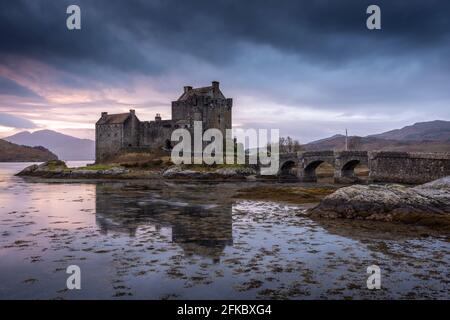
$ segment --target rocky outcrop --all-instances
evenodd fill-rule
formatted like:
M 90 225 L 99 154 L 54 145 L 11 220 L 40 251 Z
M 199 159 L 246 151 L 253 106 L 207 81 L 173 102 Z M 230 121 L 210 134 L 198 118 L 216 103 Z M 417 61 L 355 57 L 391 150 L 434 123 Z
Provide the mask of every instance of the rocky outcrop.
M 257 172 L 253 169 L 248 167 L 237 167 L 221 168 L 206 170 L 206 168 L 203 170 L 185 168 L 181 166 L 172 166 L 163 172 L 163 177 L 169 179 L 189 179 L 202 180 L 227 179 L 234 180 L 253 179 Z
M 129 170 L 121 167 L 97 168 L 95 166 L 82 168 L 68 168 L 64 161 L 54 160 L 52 161 L 48 161 L 39 165 L 32 165 L 27 167 L 17 174 L 19 176 L 27 176 L 47 178 L 65 178 L 69 179 L 84 178 L 119 178 L 129 173 Z
M 390 185 L 358 185 L 341 188 L 326 197 L 316 206 L 307 211 L 307 214 L 313 217 L 356 219 L 389 221 L 418 222 L 423 222 L 427 220 L 450 225 L 450 177 L 447 177 L 422 185 L 412 188 L 396 184 Z

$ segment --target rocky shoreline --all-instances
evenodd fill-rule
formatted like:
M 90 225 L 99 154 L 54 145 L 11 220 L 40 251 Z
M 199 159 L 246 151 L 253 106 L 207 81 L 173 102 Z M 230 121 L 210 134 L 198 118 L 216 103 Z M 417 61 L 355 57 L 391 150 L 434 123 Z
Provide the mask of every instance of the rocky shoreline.
M 177 180 L 208 180 L 227 181 L 248 180 L 253 181 L 257 179 L 257 171 L 253 168 L 241 166 L 231 167 L 213 167 L 209 168 L 201 167 L 189 167 L 174 165 L 167 168 L 153 168 L 153 170 L 145 170 L 141 168 L 128 168 L 117 165 L 89 165 L 85 167 L 77 168 L 69 168 L 64 161 L 57 160 L 53 160 L 37 165 L 32 165 L 24 169 L 20 172 L 16 176 L 61 179 L 116 179 L 159 178 Z
M 27 167 L 15 175 L 20 176 L 24 176 L 46 178 L 62 178 L 66 179 L 89 178 L 101 178 L 122 177 L 131 172 L 130 170 L 120 167 L 105 168 L 92 166 L 91 168 L 87 167 L 77 168 L 68 168 L 64 161 L 57 160 L 53 160 L 37 165 L 35 164 Z
M 408 187 L 401 185 L 394 184 L 388 185 L 357 185 L 340 188 L 333 193 L 323 198 L 320 203 L 307 211 L 306 214 L 314 218 L 343 219 L 369 220 L 376 221 L 387 221 L 427 225 L 446 228 L 450 228 L 450 176 L 448 176 L 428 183 L 414 187 Z
M 323 188 L 295 186 L 291 187 L 262 184 L 260 186 L 237 190 L 235 198 L 248 199 L 264 199 L 269 201 L 284 202 L 299 204 L 309 203 L 314 206 L 306 210 L 305 214 L 312 218 L 365 220 L 374 221 L 399 222 L 407 224 L 415 224 L 426 225 L 450 230 L 450 175 L 435 181 L 414 187 L 409 187 L 397 184 L 386 184 L 354 185 L 342 187 L 336 186 Z M 175 180 L 198 181 L 258 181 L 260 178 L 254 168 L 241 166 L 219 167 L 173 166 L 151 170 L 134 169 L 117 166 L 95 165 L 79 168 L 68 168 L 63 161 L 53 160 L 42 164 L 29 166 L 16 175 L 20 176 L 56 179 L 160 179 Z

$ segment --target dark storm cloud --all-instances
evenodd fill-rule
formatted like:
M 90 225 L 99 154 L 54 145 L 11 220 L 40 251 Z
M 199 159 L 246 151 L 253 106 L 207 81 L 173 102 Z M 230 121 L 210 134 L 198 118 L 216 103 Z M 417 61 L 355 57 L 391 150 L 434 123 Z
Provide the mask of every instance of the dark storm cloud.
M 450 3 L 445 1 L 375 1 L 382 7 L 383 31 L 369 33 L 365 27 L 366 7 L 374 1 L 239 1 L 223 0 L 205 1 L 45 1 L 15 1 L 3 2 L 0 17 L 0 27 L 2 31 L 1 52 L 18 54 L 37 57 L 76 71 L 89 73 L 90 67 L 104 66 L 122 70 L 150 73 L 159 73 L 177 63 L 164 58 L 164 52 L 168 50 L 190 55 L 215 64 L 225 64 L 233 62 L 240 54 L 238 43 L 246 43 L 270 46 L 282 52 L 287 52 L 309 60 L 330 65 L 338 65 L 345 62 L 392 54 L 408 54 L 447 47 L 450 29 L 447 14 L 450 9 Z M 82 14 L 82 32 L 72 32 L 65 29 L 66 7 L 75 3 L 80 5 Z
M 147 60 L 135 50 L 135 44 L 129 39 L 121 35 L 121 29 L 125 30 L 125 26 L 118 26 L 116 31 L 112 25 L 115 21 L 108 21 L 99 9 L 91 7 L 89 2 L 81 4 L 83 28 L 83 32 L 69 32 L 66 27 L 66 9 L 69 4 L 73 4 L 73 1 L 13 1 L 6 3 L 2 2 L 2 9 L 0 15 L 0 27 L 2 31 L 2 40 L 0 46 L 0 52 L 7 54 L 16 54 L 40 59 L 73 71 L 89 72 L 88 68 L 83 67 L 87 65 L 104 65 L 120 69 L 134 69 L 143 68 L 147 70 L 152 70 L 152 66 L 146 65 Z

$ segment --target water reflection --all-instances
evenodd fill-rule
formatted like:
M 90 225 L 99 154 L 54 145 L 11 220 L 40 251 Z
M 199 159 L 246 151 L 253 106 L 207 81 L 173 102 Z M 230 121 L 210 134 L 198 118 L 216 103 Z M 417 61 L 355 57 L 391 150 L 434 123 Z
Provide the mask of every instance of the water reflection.
M 431 235 L 425 238 L 405 227 L 404 233 L 398 226 L 334 221 L 313 221 L 302 215 L 303 207 L 276 202 L 235 199 L 233 195 L 248 184 L 177 183 L 157 180 L 149 181 L 96 182 L 64 181 L 34 181 L 12 176 L 25 164 L 2 164 L 0 170 L 0 298 L 13 299 L 91 299 L 95 298 L 146 299 L 235 299 L 275 298 L 279 299 L 380 298 L 449 298 L 448 286 L 450 258 L 448 239 Z M 371 291 L 366 288 L 366 267 L 374 263 L 383 269 L 383 290 Z M 66 290 L 66 267 L 73 264 L 79 265 L 83 271 L 82 290 Z
M 177 244 L 184 250 L 185 254 L 189 256 L 194 254 L 210 258 L 216 262 L 220 262 L 220 257 L 225 247 L 233 245 L 232 220 L 232 202 L 219 203 L 215 202 L 205 203 L 190 203 L 183 199 L 174 196 L 166 198 L 156 189 L 150 190 L 148 185 L 136 185 L 132 186 L 122 183 L 96 184 L 96 222 L 102 234 L 115 233 L 127 233 L 131 238 L 135 236 L 139 227 L 144 225 L 164 234 L 169 234 L 173 243 Z

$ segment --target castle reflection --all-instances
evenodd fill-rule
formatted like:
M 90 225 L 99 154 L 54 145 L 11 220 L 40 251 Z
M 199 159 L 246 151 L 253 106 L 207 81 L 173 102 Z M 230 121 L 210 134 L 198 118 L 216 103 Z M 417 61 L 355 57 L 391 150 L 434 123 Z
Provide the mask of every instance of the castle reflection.
M 233 244 L 232 227 L 232 203 L 218 203 L 212 198 L 202 196 L 196 197 L 193 191 L 183 190 L 183 187 L 173 188 L 168 193 L 166 188 L 159 186 L 137 185 L 122 183 L 96 184 L 96 222 L 102 234 L 117 233 L 125 233 L 132 237 L 136 236 L 138 229 L 143 226 L 148 227 L 158 232 L 170 235 L 172 242 L 180 246 L 186 255 L 199 255 L 211 258 L 215 263 L 219 261 L 225 247 Z

